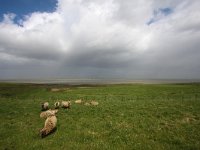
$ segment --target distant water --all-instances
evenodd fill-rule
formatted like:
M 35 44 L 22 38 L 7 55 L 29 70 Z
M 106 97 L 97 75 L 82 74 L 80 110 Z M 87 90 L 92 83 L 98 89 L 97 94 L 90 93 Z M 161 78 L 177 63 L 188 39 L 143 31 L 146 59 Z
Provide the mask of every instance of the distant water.
M 200 83 L 200 79 L 148 79 L 139 80 L 123 79 L 3 79 L 5 80 L 0 80 L 0 82 L 9 83 L 26 83 L 43 84 L 69 84 L 73 85 L 86 84 L 129 84 L 134 83 L 149 84 L 153 84 L 170 83 Z

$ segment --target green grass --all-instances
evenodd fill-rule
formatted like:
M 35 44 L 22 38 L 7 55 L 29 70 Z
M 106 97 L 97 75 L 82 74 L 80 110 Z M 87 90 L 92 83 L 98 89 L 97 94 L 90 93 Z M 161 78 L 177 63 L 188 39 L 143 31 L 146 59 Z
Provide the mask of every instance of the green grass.
M 161 150 L 166 149 L 186 149 L 191 150 L 196 149 L 200 149 L 200 84 L 169 84 L 147 85 L 143 84 L 121 85 L 84 86 L 50 85 L 18 84 L 10 84 L 0 83 L 0 101 L 1 105 L 0 110 L 0 149 L 33 149 L 37 150 L 44 149 L 104 149 L 123 149 L 145 149 L 157 149 Z M 45 123 L 39 116 L 41 108 L 40 107 L 41 102 L 48 101 L 52 107 L 56 100 L 75 100 L 80 98 L 86 101 L 95 100 L 99 102 L 99 106 L 85 106 L 72 103 L 72 106 L 70 110 L 60 109 L 57 115 L 58 119 L 57 130 L 53 133 L 42 140 L 38 133 Z M 59 88 L 63 90 L 57 92 L 51 92 L 51 88 Z

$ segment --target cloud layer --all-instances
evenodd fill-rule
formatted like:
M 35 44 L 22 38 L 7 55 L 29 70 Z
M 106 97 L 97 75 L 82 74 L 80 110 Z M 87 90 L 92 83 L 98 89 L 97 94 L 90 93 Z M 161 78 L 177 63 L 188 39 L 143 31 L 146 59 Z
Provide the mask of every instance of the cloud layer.
M 131 78 L 135 79 L 144 78 L 200 78 L 200 65 L 199 61 L 200 57 L 200 14 L 199 10 L 200 2 L 197 0 L 187 1 L 189 0 L 176 0 L 178 1 L 168 0 L 162 2 L 158 0 L 140 0 L 136 1 L 128 0 L 125 1 L 119 0 L 59 0 L 55 12 L 48 13 L 34 12 L 26 16 L 22 19 L 18 20 L 18 24 L 14 23 L 15 14 L 4 14 L 4 19 L 0 24 L 0 78 L 25 78 L 56 77 L 85 77 L 110 78 L 114 77 L 119 78 Z

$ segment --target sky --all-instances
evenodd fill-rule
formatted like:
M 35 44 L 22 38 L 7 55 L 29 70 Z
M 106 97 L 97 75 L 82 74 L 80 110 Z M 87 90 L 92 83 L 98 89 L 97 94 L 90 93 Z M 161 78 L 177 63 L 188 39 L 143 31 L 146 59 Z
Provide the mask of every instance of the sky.
M 8 0 L 0 0 L 0 79 L 46 78 L 99 78 L 142 79 L 200 79 L 200 0 L 107 0 Z

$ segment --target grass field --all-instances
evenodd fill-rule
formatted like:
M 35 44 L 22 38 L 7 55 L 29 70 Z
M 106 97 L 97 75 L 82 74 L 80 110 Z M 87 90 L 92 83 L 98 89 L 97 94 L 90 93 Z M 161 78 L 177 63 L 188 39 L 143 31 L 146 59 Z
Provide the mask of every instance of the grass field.
M 81 149 L 111 149 L 115 150 L 122 149 L 142 149 L 146 150 L 151 149 L 155 150 L 172 149 L 186 149 L 191 150 L 200 149 L 200 84 L 155 84 L 109 85 L 87 86 L 47 85 L 25 84 L 11 84 L 1 83 L 0 86 L 0 149 L 22 149 L 26 150 L 33 149 L 37 150 L 42 149 L 72 149 L 76 150 Z M 53 133 L 42 140 L 38 133 L 45 123 L 39 116 L 41 108 L 41 102 L 48 101 L 52 107 L 56 100 L 71 100 L 72 105 L 71 109 L 60 109 L 57 115 L 58 119 L 57 130 Z M 85 101 L 95 100 L 99 102 L 99 106 L 87 106 L 72 103 L 76 99 L 81 99 Z M 53 88 L 57 88 L 60 90 L 56 92 L 50 91 Z

